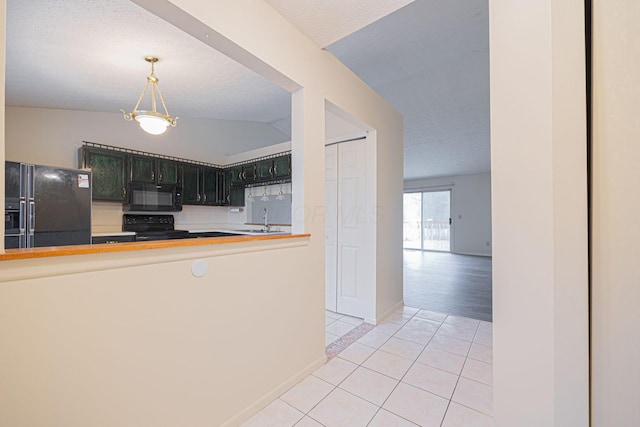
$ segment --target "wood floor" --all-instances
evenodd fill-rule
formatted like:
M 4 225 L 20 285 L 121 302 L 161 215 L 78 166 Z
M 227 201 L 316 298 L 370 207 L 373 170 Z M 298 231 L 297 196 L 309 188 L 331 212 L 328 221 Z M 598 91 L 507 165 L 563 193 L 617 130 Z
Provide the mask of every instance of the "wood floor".
M 477 319 L 487 321 L 492 321 L 492 265 L 490 257 L 459 255 L 449 253 L 412 250 L 404 250 L 404 302 L 406 306 Z

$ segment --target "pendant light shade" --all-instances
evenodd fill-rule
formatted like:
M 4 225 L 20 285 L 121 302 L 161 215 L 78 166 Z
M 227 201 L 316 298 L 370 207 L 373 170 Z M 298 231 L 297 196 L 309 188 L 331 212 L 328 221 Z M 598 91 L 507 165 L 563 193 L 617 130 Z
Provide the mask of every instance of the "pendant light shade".
M 169 114 L 166 105 L 159 88 L 158 84 L 159 80 L 154 73 L 154 64 L 159 61 L 157 57 L 148 56 L 144 59 L 151 64 L 151 73 L 147 78 L 147 82 L 134 107 L 130 113 L 126 113 L 124 109 L 120 110 L 123 114 L 125 120 L 130 121 L 134 119 L 139 123 L 141 128 L 146 132 L 153 135 L 158 135 L 164 133 L 169 126 L 175 127 L 178 118 L 172 118 Z M 151 110 L 138 110 L 141 103 L 149 86 L 151 86 Z M 157 112 L 156 101 L 158 96 L 164 110 L 164 114 Z

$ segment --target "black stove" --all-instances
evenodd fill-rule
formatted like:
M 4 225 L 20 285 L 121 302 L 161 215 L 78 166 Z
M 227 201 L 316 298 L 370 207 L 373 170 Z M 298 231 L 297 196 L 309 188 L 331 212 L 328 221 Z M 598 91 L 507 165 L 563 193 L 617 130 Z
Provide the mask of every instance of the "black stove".
M 143 215 L 125 214 L 123 217 L 123 222 L 122 231 L 136 232 L 136 241 L 147 241 L 190 238 L 189 232 L 185 230 L 174 230 L 174 219 L 173 215 Z

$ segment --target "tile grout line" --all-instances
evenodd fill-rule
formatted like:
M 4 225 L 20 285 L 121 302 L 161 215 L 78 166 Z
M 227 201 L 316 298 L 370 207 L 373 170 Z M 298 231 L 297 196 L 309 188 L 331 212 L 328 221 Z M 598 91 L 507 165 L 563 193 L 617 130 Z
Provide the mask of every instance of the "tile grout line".
M 456 390 L 460 381 L 461 376 L 462 378 L 462 373 L 467 362 L 468 356 L 470 352 L 473 345 L 473 340 L 466 353 L 464 362 L 457 379 L 451 397 L 448 402 L 442 419 L 440 425 L 440 427 L 444 424 L 444 421 L 451 405 L 451 402 L 453 402 L 453 398 Z M 474 333 L 474 339 L 479 327 L 480 323 L 479 322 Z M 454 403 L 458 404 L 457 402 Z

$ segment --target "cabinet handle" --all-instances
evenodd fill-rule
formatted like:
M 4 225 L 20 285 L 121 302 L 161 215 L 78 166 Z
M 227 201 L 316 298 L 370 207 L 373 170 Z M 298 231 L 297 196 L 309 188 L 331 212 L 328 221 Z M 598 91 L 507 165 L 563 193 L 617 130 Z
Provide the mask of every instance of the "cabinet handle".
M 163 179 L 163 175 L 161 172 L 159 175 L 159 181 L 162 181 Z
M 152 170 L 151 175 L 151 180 L 154 180 L 155 178 L 155 174 Z
M 274 176 L 277 175 L 277 165 L 278 164 L 274 165 L 273 170 L 273 174 Z
M 270 176 L 272 176 L 273 178 L 274 172 L 274 168 L 273 166 L 269 168 L 269 172 Z
M 126 200 L 127 192 L 126 187 L 123 187 L 122 190 L 122 194 L 123 198 L 125 198 Z
M 206 194 L 207 193 L 203 194 L 203 202 L 206 202 L 207 198 Z
M 240 175 L 241 179 L 246 179 L 246 173 L 244 170 Z
M 198 202 L 201 201 L 201 196 L 198 192 L 197 196 L 197 200 Z
M 230 195 L 227 195 L 226 199 L 229 204 L 230 202 Z

